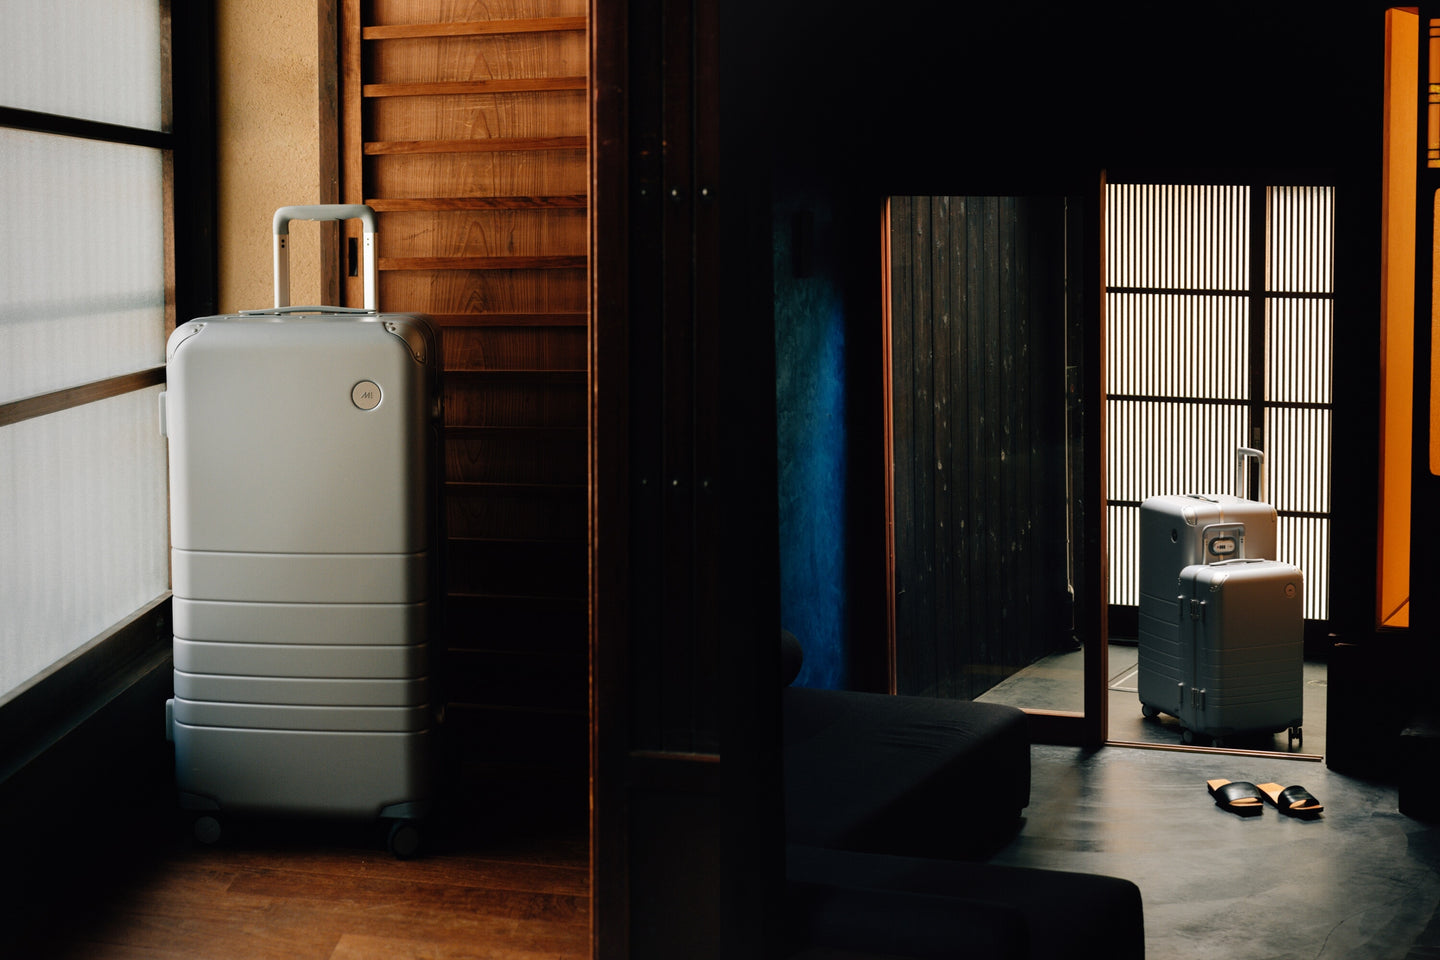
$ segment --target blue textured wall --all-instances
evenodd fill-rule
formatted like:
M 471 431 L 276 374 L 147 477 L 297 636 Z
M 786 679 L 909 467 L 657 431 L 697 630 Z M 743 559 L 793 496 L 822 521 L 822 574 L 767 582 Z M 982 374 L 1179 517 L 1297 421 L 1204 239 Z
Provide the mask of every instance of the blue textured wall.
M 781 593 L 782 626 L 800 638 L 806 656 L 796 685 L 844 689 L 849 683 L 849 604 L 846 588 L 847 451 L 844 312 L 834 254 L 828 243 L 831 223 L 805 198 L 779 198 L 775 205 L 774 279 L 776 344 Z

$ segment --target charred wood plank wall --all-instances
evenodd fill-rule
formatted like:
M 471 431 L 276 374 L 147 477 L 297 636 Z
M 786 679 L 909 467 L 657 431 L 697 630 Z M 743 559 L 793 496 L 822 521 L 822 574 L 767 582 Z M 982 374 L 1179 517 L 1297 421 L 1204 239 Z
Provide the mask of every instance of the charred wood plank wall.
M 895 684 L 898 692 L 971 699 L 1022 667 L 1064 646 L 1071 637 L 1071 614 L 1066 592 L 1064 203 L 1058 198 L 972 197 L 896 197 L 890 204 L 893 503 L 895 566 Z

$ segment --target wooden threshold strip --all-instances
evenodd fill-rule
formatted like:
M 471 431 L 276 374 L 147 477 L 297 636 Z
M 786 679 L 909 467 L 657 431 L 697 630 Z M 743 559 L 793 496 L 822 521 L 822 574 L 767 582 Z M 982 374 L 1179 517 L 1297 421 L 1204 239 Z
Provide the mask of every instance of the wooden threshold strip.
M 430 318 L 442 327 L 585 327 L 588 322 L 588 313 L 583 311 L 574 312 L 462 314 L 453 313 L 429 314 Z
M 511 152 L 586 149 L 589 139 L 585 136 L 568 136 L 564 137 L 496 138 L 482 138 L 454 140 L 374 141 L 365 143 L 363 148 L 365 155 L 382 155 L 487 152 Z
M 539 269 L 543 270 L 584 268 L 588 261 L 588 256 L 534 256 L 415 257 L 383 257 L 378 259 L 378 269 L 382 271 L 454 270 L 506 270 Z
M 364 202 L 377 212 L 426 212 L 496 210 L 572 209 L 587 209 L 588 197 L 584 194 L 551 196 L 459 197 L 409 198 L 371 198 Z
M 363 84 L 362 95 L 367 98 L 435 96 L 578 90 L 587 89 L 587 78 L 583 76 L 567 77 L 502 78 L 455 81 L 377 83 Z
M 584 31 L 588 28 L 585 16 L 520 19 L 381 25 L 363 27 L 362 40 L 375 40 L 463 36 L 498 35 L 528 33 Z
M 0 426 L 4 426 L 132 392 L 163 383 L 167 380 L 165 366 L 160 366 L 0 405 Z

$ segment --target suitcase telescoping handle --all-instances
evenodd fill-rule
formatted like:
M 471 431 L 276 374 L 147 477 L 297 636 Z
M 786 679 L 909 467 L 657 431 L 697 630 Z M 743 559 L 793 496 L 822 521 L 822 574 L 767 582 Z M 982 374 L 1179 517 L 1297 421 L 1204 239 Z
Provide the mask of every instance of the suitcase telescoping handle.
M 375 216 L 372 208 L 364 204 L 323 204 L 313 205 L 284 206 L 275 212 L 273 222 L 274 244 L 274 280 L 275 308 L 279 310 L 289 306 L 290 281 L 289 274 L 289 224 L 292 220 L 313 221 L 342 221 L 359 218 L 362 222 L 363 244 L 363 309 L 368 312 L 377 310 L 377 268 L 375 250 Z
M 1247 490 L 1246 468 L 1250 459 L 1257 459 L 1259 466 L 1259 473 L 1257 495 L 1254 499 L 1261 501 L 1267 501 L 1267 480 L 1266 457 L 1263 451 L 1255 448 L 1241 446 L 1237 448 L 1236 459 L 1236 486 L 1237 496 L 1245 498 Z

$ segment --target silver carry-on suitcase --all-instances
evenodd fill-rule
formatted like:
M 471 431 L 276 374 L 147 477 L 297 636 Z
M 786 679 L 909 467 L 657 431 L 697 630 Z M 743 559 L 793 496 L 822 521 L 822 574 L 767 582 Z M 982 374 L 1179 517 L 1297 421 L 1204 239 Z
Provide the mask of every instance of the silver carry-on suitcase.
M 162 396 L 162 422 L 168 437 L 171 505 L 175 696 L 166 707 L 181 806 L 194 813 L 197 838 L 214 840 L 223 814 L 313 814 L 391 820 L 390 847 L 400 857 L 415 852 L 421 822 L 433 800 L 432 752 L 441 702 L 431 681 L 437 631 L 443 520 L 437 489 L 441 458 L 440 344 L 426 317 L 377 312 L 374 214 L 366 205 L 284 207 L 274 215 L 276 309 L 198 319 L 177 328 L 167 344 L 167 390 Z M 289 307 L 288 224 L 291 220 L 351 220 L 364 221 L 365 308 Z
M 1272 504 L 1264 502 L 1266 493 L 1264 453 L 1243 446 L 1236 451 L 1236 495 L 1158 495 L 1141 502 L 1139 527 L 1138 694 L 1146 717 L 1162 712 L 1179 718 L 1182 707 L 1178 689 L 1184 674 L 1180 649 L 1180 627 L 1177 579 L 1184 567 L 1242 557 L 1274 559 L 1276 555 L 1277 512 Z M 1259 500 L 1245 499 L 1244 469 L 1252 458 L 1260 460 Z
M 1290 741 L 1300 740 L 1303 711 L 1303 574 L 1292 564 L 1266 559 L 1233 559 L 1184 567 L 1179 578 L 1180 655 L 1183 676 L 1177 687 L 1181 706 L 1177 718 L 1185 725 L 1186 742 L 1192 742 L 1196 734 L 1209 737 L 1218 745 L 1227 737 L 1244 733 L 1288 731 Z

